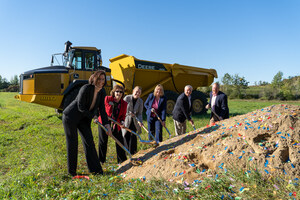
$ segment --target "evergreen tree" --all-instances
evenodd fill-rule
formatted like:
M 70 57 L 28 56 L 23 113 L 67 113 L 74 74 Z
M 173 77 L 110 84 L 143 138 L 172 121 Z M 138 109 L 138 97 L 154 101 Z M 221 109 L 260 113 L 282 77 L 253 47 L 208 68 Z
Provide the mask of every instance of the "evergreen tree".
M 13 75 L 15 76 L 12 78 L 11 77 L 10 84 L 13 85 L 19 85 L 19 79 L 17 75 Z
M 7 88 L 9 85 L 9 83 L 6 78 L 2 78 L 1 74 L 0 76 L 0 90 Z

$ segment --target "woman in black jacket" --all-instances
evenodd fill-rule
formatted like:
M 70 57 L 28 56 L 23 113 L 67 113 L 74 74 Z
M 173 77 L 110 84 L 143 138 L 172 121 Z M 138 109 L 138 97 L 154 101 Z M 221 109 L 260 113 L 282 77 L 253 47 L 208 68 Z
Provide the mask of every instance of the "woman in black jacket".
M 91 75 L 89 79 L 89 84 L 82 86 L 75 100 L 69 104 L 63 112 L 63 117 L 62 119 L 66 137 L 67 147 L 68 173 L 73 176 L 77 175 L 76 174 L 78 151 L 78 136 L 77 129 L 78 129 L 83 143 L 86 159 L 87 165 L 90 172 L 96 174 L 104 174 L 96 151 L 91 128 L 91 122 L 93 118 L 97 119 L 99 112 L 102 118 L 102 122 L 109 131 L 108 135 L 111 134 L 111 131 L 105 110 L 104 103 L 104 99 L 106 95 L 104 88 L 106 81 L 106 76 L 104 71 L 100 70 Z

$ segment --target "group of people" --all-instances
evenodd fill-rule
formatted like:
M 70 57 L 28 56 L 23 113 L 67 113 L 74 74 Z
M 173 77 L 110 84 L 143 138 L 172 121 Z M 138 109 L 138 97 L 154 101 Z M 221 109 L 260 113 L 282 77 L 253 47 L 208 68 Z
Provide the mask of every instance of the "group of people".
M 106 84 L 106 75 L 104 71 L 100 70 L 92 74 L 89 80 L 89 84 L 84 85 L 80 90 L 75 100 L 68 106 L 64 109 L 62 119 L 66 137 L 68 172 L 72 177 L 76 175 L 78 151 L 78 130 L 83 143 L 87 165 L 90 172 L 94 174 L 104 174 L 100 163 L 104 163 L 106 159 L 108 136 L 112 135 L 128 149 L 131 154 L 135 154 L 137 150 L 137 136 L 126 130 L 127 128 L 140 134 L 143 125 L 142 114 L 144 107 L 146 110 L 149 136 L 149 140 L 153 139 L 158 143 L 163 141 L 162 129 L 165 125 L 167 100 L 164 94 L 163 86 L 159 84 L 155 87 L 154 92 L 150 93 L 144 104 L 140 97 L 142 92 L 142 88 L 138 86 L 134 88 L 132 94 L 125 96 L 125 90 L 123 86 L 119 85 L 115 85 L 111 91 L 110 96 L 106 96 L 104 88 Z M 181 135 L 185 133 L 186 129 L 186 119 L 194 126 L 194 123 L 191 117 L 192 104 L 191 102 L 192 86 L 188 85 L 184 87 L 184 91 L 177 99 L 173 112 L 173 117 L 176 135 Z M 210 121 L 216 121 L 222 119 L 228 118 L 227 96 L 223 93 L 219 94 L 219 85 L 214 89 L 215 83 L 213 89 L 213 94 L 217 93 L 221 98 L 211 97 L 211 100 L 207 106 L 207 108 L 211 107 L 215 113 L 219 113 L 218 119 L 213 114 Z M 91 126 L 92 121 L 96 122 L 98 121 L 106 128 L 105 132 L 99 125 L 98 128 L 99 140 L 98 153 L 97 153 L 92 133 Z M 125 152 L 116 142 L 117 162 L 122 164 L 127 158 Z M 227 106 L 227 111 L 224 111 L 223 105 Z

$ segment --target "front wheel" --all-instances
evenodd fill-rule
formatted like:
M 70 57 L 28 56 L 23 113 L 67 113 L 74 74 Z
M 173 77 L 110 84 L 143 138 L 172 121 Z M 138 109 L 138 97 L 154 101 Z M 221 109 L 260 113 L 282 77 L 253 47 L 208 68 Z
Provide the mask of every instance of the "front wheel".
M 193 114 L 198 115 L 206 113 L 207 109 L 205 107 L 207 104 L 207 99 L 204 93 L 200 92 L 201 91 L 194 90 L 192 93 L 191 99 L 192 103 L 192 110 Z

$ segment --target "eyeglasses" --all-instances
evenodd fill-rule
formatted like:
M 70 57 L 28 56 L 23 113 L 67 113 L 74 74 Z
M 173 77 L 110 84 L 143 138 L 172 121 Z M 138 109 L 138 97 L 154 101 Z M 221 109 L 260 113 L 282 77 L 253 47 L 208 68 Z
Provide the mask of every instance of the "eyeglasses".
M 116 91 L 114 92 L 119 93 L 123 94 L 123 91 Z

